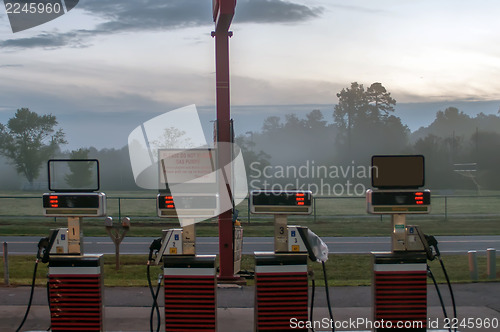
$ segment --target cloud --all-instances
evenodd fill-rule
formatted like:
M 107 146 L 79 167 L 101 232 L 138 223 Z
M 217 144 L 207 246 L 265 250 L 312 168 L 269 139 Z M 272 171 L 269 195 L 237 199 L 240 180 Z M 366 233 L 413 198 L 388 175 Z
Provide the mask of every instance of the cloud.
M 96 25 L 94 29 L 84 30 L 75 30 L 63 33 L 53 32 L 45 32 L 33 37 L 9 39 L 0 42 L 0 48 L 41 48 L 82 47 L 88 46 L 88 39 L 100 35 L 107 35 L 126 32 L 158 31 L 179 29 L 193 27 L 213 25 L 211 0 L 176 0 L 168 1 L 146 0 L 141 1 L 133 0 L 86 0 L 79 3 L 75 10 L 84 10 L 88 15 L 100 18 L 102 22 Z M 238 0 L 236 9 L 235 22 L 240 23 L 265 23 L 269 24 L 290 23 L 309 20 L 320 16 L 323 11 L 321 7 L 311 7 L 282 0 Z
M 211 1 L 189 0 L 165 1 L 150 0 L 140 1 L 133 0 L 125 1 L 116 0 L 103 2 L 102 0 L 89 0 L 81 3 L 80 8 L 94 15 L 107 19 L 108 21 L 99 25 L 96 30 L 102 32 L 136 31 L 141 30 L 158 30 L 209 25 L 213 24 L 212 15 Z M 289 23 L 308 20 L 317 17 L 323 12 L 323 8 L 319 7 L 312 8 L 304 5 L 282 0 L 237 0 L 235 22 L 246 23 Z
M 0 48 L 13 49 L 43 48 L 50 49 L 65 47 L 84 47 L 89 46 L 84 42 L 85 38 L 84 37 L 89 35 L 89 32 L 85 32 L 83 29 L 79 31 L 74 31 L 66 33 L 51 33 L 45 32 L 32 37 L 11 39 L 0 41 Z
M 20 64 L 2 64 L 4 65 L 0 65 L 0 68 L 9 68 L 24 67 L 24 65 Z M 1 109 L 1 105 L 0 107 Z
M 208 25 L 212 24 L 211 5 L 211 1 L 187 0 L 166 1 L 148 0 L 141 1 L 133 0 L 113 0 L 109 1 L 95 0 L 82 1 L 78 8 L 86 11 L 90 14 L 100 17 L 107 20 L 96 27 L 95 32 L 108 34 L 112 33 L 128 31 L 163 30 Z
M 388 11 L 384 9 L 376 8 L 370 8 L 358 6 L 350 5 L 333 4 L 331 7 L 339 9 L 348 11 L 352 11 L 360 13 L 375 14 L 387 13 Z
M 310 7 L 302 4 L 298 4 L 287 1 L 279 0 L 248 0 L 246 1 L 238 1 L 235 17 L 235 22 L 246 23 L 293 23 L 307 20 L 319 17 L 323 12 L 323 7 Z

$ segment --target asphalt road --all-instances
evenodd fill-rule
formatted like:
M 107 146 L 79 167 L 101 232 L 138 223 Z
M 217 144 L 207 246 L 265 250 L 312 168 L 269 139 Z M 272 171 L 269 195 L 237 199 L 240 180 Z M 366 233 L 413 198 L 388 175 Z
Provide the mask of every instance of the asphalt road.
M 324 237 L 323 241 L 328 245 L 330 253 L 341 254 L 358 254 L 369 253 L 373 251 L 385 251 L 390 250 L 390 237 Z M 500 249 L 500 236 L 437 236 L 440 250 L 443 254 L 465 253 L 470 250 L 477 250 L 480 254 L 491 248 Z M 0 242 L 8 242 L 8 254 L 35 254 L 40 237 L 24 236 L 14 236 L 10 237 L 0 236 Z M 154 237 L 129 237 L 124 239 L 120 247 L 120 254 L 147 254 Z M 113 254 L 115 249 L 111 239 L 107 237 L 84 237 L 84 252 L 88 254 L 98 253 L 107 254 Z M 256 251 L 273 251 L 273 237 L 246 237 L 243 243 L 243 254 L 251 254 Z M 218 254 L 218 237 L 198 237 L 196 244 L 198 254 Z M 3 246 L 0 246 L 0 252 L 3 252 Z

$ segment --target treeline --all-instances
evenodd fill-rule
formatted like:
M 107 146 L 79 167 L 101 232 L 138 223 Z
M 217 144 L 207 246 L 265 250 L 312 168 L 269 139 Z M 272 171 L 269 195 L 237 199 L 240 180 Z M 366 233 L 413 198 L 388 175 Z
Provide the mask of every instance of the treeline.
M 428 162 L 427 170 L 430 184 L 435 184 L 441 188 L 456 188 L 495 189 L 500 189 L 500 177 L 497 172 L 500 166 L 500 117 L 496 115 L 486 115 L 481 113 L 473 118 L 454 107 L 450 107 L 442 111 L 438 111 L 435 120 L 427 127 L 415 131 L 411 136 L 412 142 L 412 151 L 425 155 Z
M 67 143 L 63 129 L 58 127 L 56 116 L 50 114 L 40 115 L 27 108 L 20 108 L 6 124 L 0 124 L 0 171 L 2 175 L 0 179 L 0 190 L 48 190 L 48 176 L 47 163 L 49 159 L 98 159 L 100 163 L 101 189 L 114 190 L 137 189 L 133 178 L 128 150 L 126 146 L 120 149 L 108 149 L 98 150 L 94 148 L 82 148 L 71 151 L 62 151 L 62 147 Z M 72 187 L 84 187 L 92 182 L 92 170 L 84 164 L 73 164 L 68 166 L 69 173 L 63 179 Z
M 396 101 L 381 83 L 374 83 L 365 89 L 363 85 L 355 82 L 337 93 L 338 103 L 332 107 L 331 113 L 312 110 L 300 119 L 295 113 L 282 116 L 270 116 L 264 120 L 261 129 L 236 137 L 236 142 L 243 151 L 250 189 L 267 188 L 295 188 L 310 189 L 324 195 L 362 195 L 370 185 L 369 170 L 371 156 L 377 154 L 423 154 L 426 159 L 426 186 L 435 189 L 453 189 L 500 190 L 500 176 L 496 173 L 500 167 L 500 116 L 491 114 L 468 115 L 453 107 L 437 111 L 435 119 L 430 125 L 411 132 L 397 115 Z M 20 109 L 6 125 L 0 124 L 0 190 L 47 190 L 46 165 L 26 171 L 26 156 L 37 157 L 40 165 L 50 158 L 72 158 L 76 151 L 62 151 L 60 146 L 56 145 L 54 137 L 65 143 L 63 132 L 55 128 L 57 122 L 53 116 L 39 116 L 27 109 Z M 78 150 L 84 158 L 94 158 L 100 160 L 101 190 L 134 190 L 141 189 L 134 182 L 128 149 L 125 145 L 119 149 L 96 149 L 92 147 Z M 37 130 L 45 135 L 35 136 L 27 145 L 24 136 L 27 129 L 32 132 Z M 20 150 L 28 153 L 16 155 Z M 47 151 L 53 151 L 48 158 Z
M 93 159 L 98 159 L 100 166 L 100 176 L 101 190 L 105 191 L 116 190 L 135 190 L 139 189 L 135 184 L 129 159 L 128 146 L 118 149 L 104 149 L 98 150 L 93 147 L 84 150 L 88 151 L 87 157 Z M 0 157 L 0 171 L 2 175 L 0 178 L 0 186 L 1 190 L 34 190 L 41 191 L 48 190 L 47 177 L 47 165 L 43 165 L 39 176 L 33 183 L 29 183 L 22 175 L 17 174 L 10 161 L 4 157 Z M 54 157 L 57 159 L 71 159 L 71 151 L 58 151 Z
M 435 120 L 428 126 L 419 129 L 412 133 L 397 115 L 396 101 L 380 83 L 375 83 L 366 89 L 361 84 L 353 83 L 338 93 L 339 102 L 328 115 L 313 109 L 301 120 L 294 114 L 288 114 L 283 117 L 271 116 L 264 120 L 261 130 L 237 137 L 237 141 L 244 151 L 247 164 L 247 174 L 255 185 L 263 186 L 268 175 L 274 175 L 275 181 L 284 185 L 289 184 L 316 183 L 315 189 L 327 183 L 331 188 L 336 185 L 345 187 L 348 180 L 352 186 L 358 183 L 368 188 L 370 181 L 365 171 L 370 164 L 371 156 L 375 154 L 423 154 L 426 159 L 426 187 L 438 189 L 500 189 L 500 176 L 496 173 L 500 166 L 500 116 L 482 114 L 472 117 L 453 107 L 437 111 Z M 302 174 L 296 173 L 302 167 Z M 339 174 L 339 168 L 344 172 Z

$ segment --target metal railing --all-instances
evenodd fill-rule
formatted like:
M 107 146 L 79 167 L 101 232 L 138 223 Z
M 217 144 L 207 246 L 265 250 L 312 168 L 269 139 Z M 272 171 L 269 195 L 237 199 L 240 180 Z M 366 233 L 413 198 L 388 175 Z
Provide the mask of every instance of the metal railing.
M 434 195 L 432 199 L 431 217 L 440 217 L 446 220 L 451 217 L 465 217 L 469 216 L 488 217 L 500 216 L 500 195 Z M 313 197 L 313 214 L 308 219 L 315 222 L 328 217 L 345 217 L 362 218 L 367 216 L 365 197 L 327 197 Z M 156 197 L 132 196 L 108 196 L 107 201 L 108 215 L 121 217 L 123 216 L 156 218 Z M 20 195 L 18 196 L 0 196 L 0 219 L 4 217 L 26 217 L 30 218 L 42 217 L 42 196 L 26 196 Z M 266 217 L 257 217 L 250 214 L 248 199 L 245 199 L 236 207 L 239 211 L 239 219 L 250 223 L 253 218 L 261 220 Z

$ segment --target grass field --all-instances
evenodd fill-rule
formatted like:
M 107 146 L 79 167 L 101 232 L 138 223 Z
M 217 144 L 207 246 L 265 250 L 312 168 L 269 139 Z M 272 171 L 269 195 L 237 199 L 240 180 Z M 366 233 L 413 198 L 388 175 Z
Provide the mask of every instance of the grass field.
M 329 286 L 347 286 L 370 285 L 372 276 L 372 264 L 370 255 L 335 255 L 331 254 L 326 264 Z M 105 255 L 104 282 L 106 286 L 147 286 L 146 271 L 146 264 L 147 256 L 137 255 L 125 255 L 121 256 L 122 265 L 120 271 L 115 270 L 114 255 Z M 34 256 L 13 256 L 9 258 L 10 270 L 10 281 L 12 285 L 27 285 L 31 284 L 34 262 Z M 443 259 L 451 281 L 455 283 L 464 283 L 471 282 L 468 270 L 468 260 L 467 255 L 445 255 Z M 321 264 L 309 261 L 309 269 L 313 271 L 317 286 L 324 286 L 324 281 Z M 45 264 L 39 263 L 37 274 L 37 285 L 45 285 L 48 269 Z M 253 272 L 255 265 L 253 255 L 244 255 L 242 261 L 242 271 Z M 478 269 L 480 273 L 480 281 L 488 281 L 486 273 L 486 256 L 478 256 Z M 445 279 L 438 261 L 431 261 L 430 266 L 439 283 L 444 283 Z M 151 271 L 152 279 L 156 279 L 157 274 L 162 272 L 160 267 L 152 266 Z M 3 268 L 0 274 L 0 285 L 4 283 Z M 496 281 L 500 281 L 500 271 L 498 271 Z M 248 278 L 248 284 L 253 285 L 253 280 Z M 500 265 L 500 256 L 497 260 L 497 265 Z
M 434 196 L 432 202 L 432 213 L 428 215 L 416 215 L 408 216 L 408 224 L 420 225 L 428 234 L 439 235 L 500 235 L 500 192 L 486 192 L 481 196 L 475 196 L 468 192 L 464 192 L 457 196 Z M 390 228 L 390 216 L 379 217 L 366 214 L 365 198 L 353 197 L 316 197 L 313 216 L 289 216 L 289 224 L 298 224 L 307 226 L 321 236 L 387 236 Z M 42 217 L 41 201 L 42 193 L 30 192 L 0 192 L 0 236 L 21 235 L 46 236 L 51 228 L 65 227 L 68 222 L 65 218 Z M 121 217 L 128 216 L 132 218 L 132 226 L 128 236 L 157 236 L 164 228 L 179 227 L 175 220 L 157 218 L 155 208 L 155 193 L 147 191 L 132 192 L 109 192 L 107 202 L 108 214 L 117 220 Z M 271 216 L 248 216 L 248 203 L 246 199 L 237 206 L 239 213 L 239 219 L 244 227 L 245 236 L 269 236 L 273 234 L 273 220 Z M 85 236 L 106 236 L 102 218 L 84 218 L 83 227 Z M 197 236 L 218 236 L 217 220 L 210 220 L 197 224 Z

